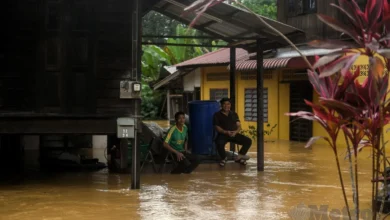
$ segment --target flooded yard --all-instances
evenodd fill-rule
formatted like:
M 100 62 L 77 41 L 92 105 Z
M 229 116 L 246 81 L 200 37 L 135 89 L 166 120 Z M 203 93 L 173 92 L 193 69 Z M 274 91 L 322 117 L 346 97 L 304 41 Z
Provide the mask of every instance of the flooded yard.
M 221 168 L 216 164 L 202 164 L 196 171 L 189 175 L 171 175 L 167 173 L 159 174 L 148 172 L 143 173 L 141 177 L 141 190 L 135 191 L 129 190 L 130 182 L 130 174 L 110 174 L 107 169 L 96 172 L 86 173 L 82 172 L 47 174 L 36 172 L 26 174 L 26 180 L 17 184 L 0 184 L 0 220 L 19 220 L 24 219 L 33 220 L 44 219 L 59 220 L 134 219 L 206 219 L 210 220 L 229 219 L 264 219 L 268 220 L 279 219 L 310 219 L 310 214 L 317 215 L 317 220 L 328 211 L 334 213 L 342 215 L 344 205 L 333 154 L 328 146 L 316 146 L 312 149 L 304 149 L 303 144 L 280 141 L 265 144 L 265 172 L 257 172 L 256 165 L 256 150 L 254 146 L 251 150 L 250 155 L 253 159 L 249 159 L 247 167 L 241 167 L 236 163 L 228 163 L 225 168 Z M 360 156 L 360 185 L 361 207 L 365 209 L 370 209 L 371 186 L 370 181 L 371 173 L 370 168 L 369 152 L 363 152 Z M 347 193 L 351 194 L 347 161 L 342 160 L 345 180 L 348 186 Z M 299 205 L 312 208 L 309 214 L 293 208 Z M 369 212 L 363 212 L 363 219 L 367 219 L 364 215 L 368 216 Z

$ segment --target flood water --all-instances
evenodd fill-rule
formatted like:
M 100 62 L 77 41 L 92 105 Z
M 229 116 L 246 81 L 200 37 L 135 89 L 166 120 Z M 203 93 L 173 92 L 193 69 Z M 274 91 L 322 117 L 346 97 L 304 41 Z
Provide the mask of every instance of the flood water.
M 256 165 L 256 150 L 253 146 L 249 155 L 252 157 L 245 168 L 236 163 L 228 163 L 225 168 L 221 168 L 216 164 L 202 164 L 196 171 L 189 175 L 155 174 L 146 170 L 141 177 L 141 190 L 129 190 L 130 182 L 130 174 L 110 174 L 106 169 L 95 172 L 76 172 L 47 174 L 31 171 L 22 183 L 0 183 L 0 220 L 19 220 L 23 219 L 34 220 L 42 219 L 61 220 L 132 219 L 205 219 L 209 220 L 230 219 L 263 219 L 267 220 L 280 219 L 310 219 L 310 214 L 304 213 L 296 214 L 297 210 L 292 209 L 299 204 L 312 205 L 312 215 L 317 213 L 317 219 L 324 218 L 327 210 L 340 215 L 344 205 L 333 154 L 328 146 L 316 146 L 312 149 L 304 149 L 302 144 L 280 141 L 265 144 L 265 172 L 258 172 Z M 371 195 L 369 152 L 363 152 L 360 157 L 360 201 L 363 208 L 369 208 Z M 342 160 L 343 170 L 349 196 L 351 192 L 348 161 Z M 367 216 L 369 212 L 362 212 Z

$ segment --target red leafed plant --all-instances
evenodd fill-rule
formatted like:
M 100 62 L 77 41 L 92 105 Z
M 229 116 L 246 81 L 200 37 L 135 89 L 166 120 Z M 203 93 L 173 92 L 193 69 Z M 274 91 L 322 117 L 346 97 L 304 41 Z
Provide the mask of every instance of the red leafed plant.
M 343 41 L 331 40 L 310 42 L 312 46 L 334 49 L 339 49 L 331 54 L 318 58 L 314 66 L 308 72 L 309 79 L 320 98 L 318 104 L 314 104 L 307 101 L 305 102 L 312 107 L 313 112 L 307 112 L 287 113 L 290 115 L 319 122 L 322 127 L 327 131 L 329 137 L 322 137 L 327 140 L 333 151 L 335 156 L 344 198 L 348 211 L 349 209 L 348 200 L 346 196 L 344 183 L 338 157 L 338 147 L 336 141 L 341 130 L 344 135 L 347 147 L 347 156 L 350 162 L 353 197 L 356 212 L 354 217 L 359 218 L 358 152 L 365 147 L 372 147 L 372 172 L 373 180 L 378 180 L 380 168 L 386 168 L 388 164 L 386 157 L 383 127 L 390 123 L 390 106 L 387 100 L 389 77 L 385 70 L 390 68 L 390 55 L 389 51 L 390 43 L 390 8 L 387 0 L 368 0 L 364 13 L 354 0 L 339 0 L 339 5 L 331 4 L 348 18 L 349 23 L 345 24 L 331 17 L 319 14 L 318 18 L 334 29 L 347 35 L 353 40 L 355 45 L 347 44 Z M 378 181 L 373 181 L 372 193 L 373 209 L 373 220 L 382 212 L 387 194 L 387 187 L 383 188 L 383 194 L 379 195 Z M 369 64 L 369 70 L 367 78 L 361 83 L 357 79 L 360 73 L 359 69 L 352 73 L 350 68 L 359 56 L 368 56 Z M 382 196 L 380 208 L 376 207 L 377 196 Z M 306 146 L 311 146 L 319 137 L 313 137 Z M 387 186 L 387 181 L 386 172 L 384 172 L 384 186 Z M 348 212 L 350 220 L 353 217 Z
M 389 164 L 386 156 L 383 127 L 390 123 L 390 102 L 387 97 L 389 76 L 386 70 L 390 70 L 390 5 L 387 0 L 368 0 L 364 11 L 361 10 L 355 0 L 338 0 L 338 4 L 330 4 L 347 17 L 348 23 L 342 22 L 330 16 L 318 14 L 319 19 L 332 28 L 351 38 L 350 42 L 338 40 L 317 40 L 309 43 L 311 46 L 330 49 L 335 49 L 332 53 L 322 57 L 316 57 L 316 63 L 312 66 L 293 43 L 281 33 L 267 23 L 248 8 L 242 5 L 268 27 L 285 39 L 293 48 L 297 50 L 306 61 L 309 67 L 308 74 L 309 79 L 314 89 L 319 95 L 319 103 L 312 103 L 306 100 L 306 104 L 312 108 L 312 112 L 305 112 L 287 113 L 287 115 L 318 122 L 327 133 L 328 137 L 312 137 L 305 147 L 310 147 L 316 140 L 323 138 L 328 142 L 334 152 L 344 199 L 348 211 L 349 219 L 352 219 L 345 190 L 344 181 L 341 173 L 337 141 L 338 136 L 343 132 L 347 148 L 347 157 L 350 163 L 350 170 L 354 204 L 356 213 L 353 217 L 359 220 L 358 152 L 367 147 L 372 148 L 372 171 L 373 183 L 372 187 L 373 219 L 379 217 L 383 209 L 387 193 L 387 187 L 383 188 L 383 194 L 379 195 L 378 182 L 380 170 L 386 168 Z M 194 25 L 199 17 L 210 7 L 224 1 L 220 0 L 197 0 L 190 6 L 186 8 L 185 12 L 195 11 L 197 15 L 190 26 Z M 350 67 L 361 55 L 369 58 L 369 71 L 367 77 L 361 84 L 358 80 L 360 72 L 359 68 L 352 73 Z M 382 196 L 380 210 L 375 205 L 376 201 L 378 196 Z M 387 173 L 383 172 L 384 176 L 383 180 L 386 187 L 387 185 Z M 234 1 L 240 4 L 239 0 Z

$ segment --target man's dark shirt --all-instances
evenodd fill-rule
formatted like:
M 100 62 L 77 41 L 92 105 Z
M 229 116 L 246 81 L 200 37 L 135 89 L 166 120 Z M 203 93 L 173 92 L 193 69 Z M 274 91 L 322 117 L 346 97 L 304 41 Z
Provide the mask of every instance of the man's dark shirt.
M 213 121 L 214 126 L 218 126 L 222 128 L 224 130 L 230 131 L 234 131 L 238 129 L 237 124 L 238 121 L 240 121 L 238 116 L 237 113 L 230 111 L 228 115 L 226 115 L 221 111 L 219 111 L 214 114 Z

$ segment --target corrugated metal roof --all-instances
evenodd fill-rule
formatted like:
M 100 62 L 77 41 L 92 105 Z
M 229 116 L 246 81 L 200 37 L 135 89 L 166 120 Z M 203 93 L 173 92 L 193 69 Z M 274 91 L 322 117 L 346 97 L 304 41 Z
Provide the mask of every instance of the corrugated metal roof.
M 183 62 L 175 65 L 175 66 L 179 68 L 182 67 L 194 67 L 206 65 L 210 65 L 229 64 L 230 62 L 230 49 L 228 48 L 223 48 L 197 57 Z M 249 55 L 247 51 L 243 49 L 239 48 L 236 48 L 236 60 L 239 61 L 245 60 L 249 59 Z
M 317 55 L 319 56 L 329 54 L 341 50 L 339 49 L 330 49 L 312 48 L 300 48 L 301 53 L 306 56 L 313 56 Z M 278 58 L 295 57 L 299 57 L 301 56 L 295 49 L 289 48 L 285 49 L 279 48 L 276 57 Z
M 177 70 L 178 69 L 174 66 L 164 66 L 165 71 L 166 70 L 171 74 L 175 73 Z
M 224 3 L 220 3 L 208 9 L 197 22 L 194 27 L 195 28 L 212 35 L 227 38 L 232 38 L 236 37 L 245 38 L 266 38 L 271 41 L 276 41 L 285 45 L 288 44 L 273 31 L 263 24 L 260 20 L 255 18 L 253 14 L 243 9 Z M 183 13 L 185 8 L 193 3 L 196 0 L 162 0 L 154 6 L 152 9 L 174 19 L 178 20 L 189 25 L 195 16 L 194 13 Z M 270 25 L 278 30 L 285 35 L 288 35 L 294 41 L 293 36 L 298 37 L 295 39 L 303 39 L 304 32 L 296 28 L 260 15 L 269 25 Z
M 263 62 L 263 68 L 266 69 L 271 69 L 282 68 L 287 67 L 288 63 L 292 58 L 273 58 L 269 59 L 264 59 Z M 238 62 L 236 64 L 236 69 L 237 71 L 241 71 L 256 70 L 257 68 L 257 61 L 255 60 L 248 60 L 244 61 Z M 230 69 L 230 66 L 227 68 Z
M 197 57 L 183 62 L 175 65 L 176 66 L 163 67 L 168 70 L 171 74 L 163 79 L 152 86 L 154 90 L 156 90 L 162 87 L 171 81 L 184 74 L 188 73 L 188 71 L 181 71 L 179 68 L 189 67 L 194 68 L 203 66 L 214 65 L 228 65 L 230 62 L 230 48 L 223 48 Z M 245 50 L 240 48 L 236 48 L 236 62 L 247 60 L 249 59 L 249 53 Z

